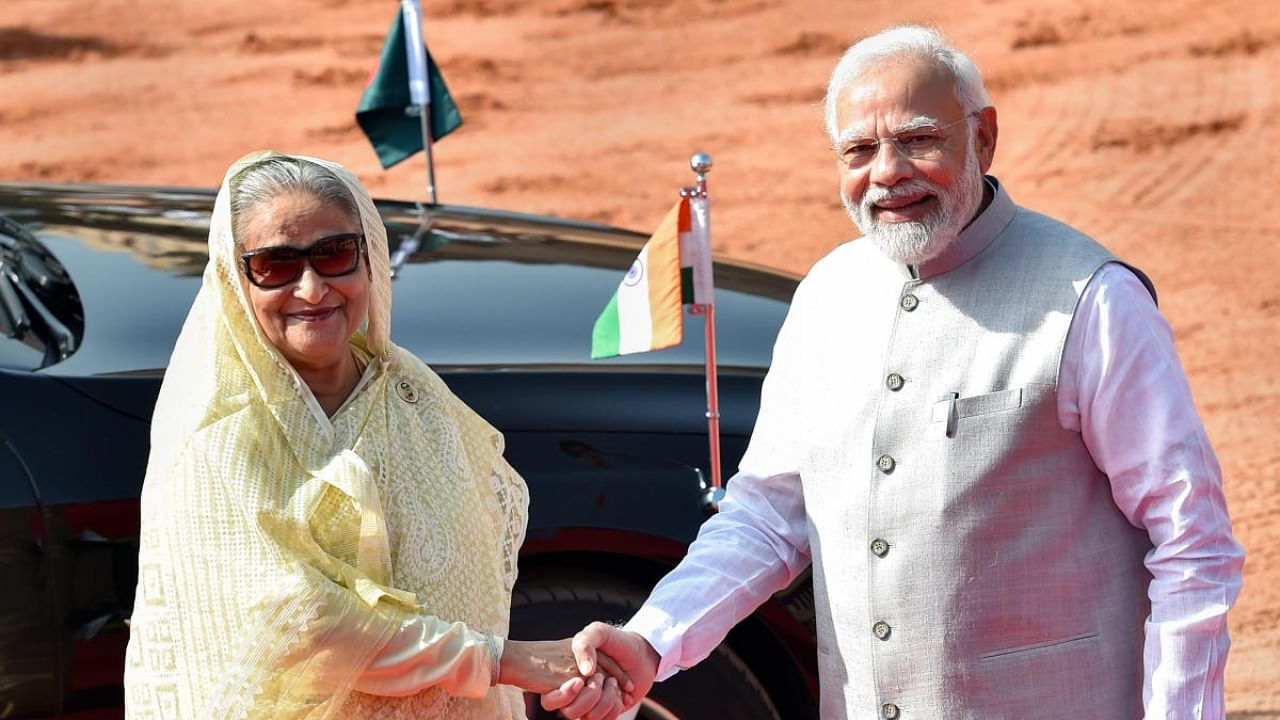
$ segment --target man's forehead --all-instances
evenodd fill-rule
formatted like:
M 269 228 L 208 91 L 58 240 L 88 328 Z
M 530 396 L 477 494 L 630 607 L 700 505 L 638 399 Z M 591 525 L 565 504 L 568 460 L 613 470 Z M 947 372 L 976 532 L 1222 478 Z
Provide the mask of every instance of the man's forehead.
M 837 125 L 841 133 L 862 126 L 868 129 L 898 129 L 922 117 L 930 118 L 933 123 L 960 113 L 960 103 L 956 96 L 955 80 L 948 70 L 935 64 L 916 59 L 899 59 L 886 61 L 870 66 L 852 79 L 842 91 L 836 107 Z

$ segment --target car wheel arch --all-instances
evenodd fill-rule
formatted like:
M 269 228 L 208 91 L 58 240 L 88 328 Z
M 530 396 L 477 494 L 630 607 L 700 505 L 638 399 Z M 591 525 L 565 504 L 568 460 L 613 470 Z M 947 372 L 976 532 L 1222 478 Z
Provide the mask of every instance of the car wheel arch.
M 816 648 L 790 646 L 781 636 L 805 633 L 794 620 L 782 619 L 796 625 L 781 632 L 761 617 L 766 616 L 774 620 L 790 617 L 789 611 L 772 599 L 754 614 L 746 618 L 731 630 L 724 644 L 752 671 L 782 718 L 817 718 Z M 523 588 L 535 585 L 542 594 L 549 583 L 567 588 L 580 587 L 583 582 L 613 582 L 642 586 L 646 592 L 671 570 L 684 554 L 684 547 L 675 556 L 647 557 L 588 548 L 531 551 L 521 556 L 519 577 L 513 596 L 513 607 L 535 600 Z M 627 618 L 596 618 L 604 621 L 621 622 Z M 787 662 L 779 662 L 779 658 L 788 658 Z M 806 654 L 814 657 L 796 657 Z

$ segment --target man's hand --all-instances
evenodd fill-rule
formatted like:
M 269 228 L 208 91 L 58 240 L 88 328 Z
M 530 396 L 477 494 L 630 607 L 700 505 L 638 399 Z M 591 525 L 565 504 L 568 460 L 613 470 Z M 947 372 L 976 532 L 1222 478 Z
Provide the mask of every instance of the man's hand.
M 598 678 L 597 667 L 612 676 L 598 687 L 593 688 L 591 679 L 585 682 L 571 680 L 560 687 L 543 695 L 542 706 L 548 710 L 560 710 L 565 717 L 592 720 L 613 720 L 617 714 L 634 706 L 646 695 L 653 684 L 660 658 L 646 640 L 639 635 L 598 621 L 583 629 L 572 639 L 572 651 L 578 664 L 578 671 L 585 677 Z M 619 677 L 611 694 L 609 682 L 616 676 L 610 668 L 614 663 L 630 680 Z M 621 688 L 621 698 L 616 692 Z

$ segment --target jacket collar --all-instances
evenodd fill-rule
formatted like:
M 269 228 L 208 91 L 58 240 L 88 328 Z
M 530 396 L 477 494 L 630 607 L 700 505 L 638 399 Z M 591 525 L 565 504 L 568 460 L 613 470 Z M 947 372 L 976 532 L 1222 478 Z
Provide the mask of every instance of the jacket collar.
M 905 278 L 925 280 L 948 272 L 964 264 L 985 250 L 1011 222 L 1016 211 L 1016 206 L 999 181 L 994 176 L 984 176 L 984 181 L 993 194 L 992 200 L 961 232 L 955 241 L 939 255 L 917 266 L 911 266 L 895 263 Z

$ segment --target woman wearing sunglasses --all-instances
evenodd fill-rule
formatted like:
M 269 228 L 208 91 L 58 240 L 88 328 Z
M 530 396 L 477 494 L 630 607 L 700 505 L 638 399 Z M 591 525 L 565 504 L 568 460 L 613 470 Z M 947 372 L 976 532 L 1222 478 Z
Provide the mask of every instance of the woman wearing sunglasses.
M 258 152 L 232 165 L 215 202 L 209 240 L 210 262 L 166 373 L 152 424 L 152 448 L 141 498 L 139 580 L 126 665 L 126 706 L 129 717 L 397 718 L 523 718 L 522 689 L 541 693 L 567 683 L 611 690 L 602 676 L 578 680 L 568 642 L 505 642 L 517 552 L 525 532 L 527 492 L 523 481 L 504 460 L 502 436 L 457 399 L 422 361 L 389 341 L 391 291 L 385 228 L 367 192 L 348 171 L 327 161 Z

